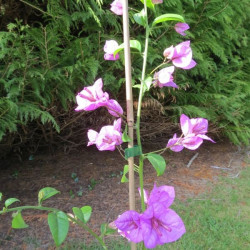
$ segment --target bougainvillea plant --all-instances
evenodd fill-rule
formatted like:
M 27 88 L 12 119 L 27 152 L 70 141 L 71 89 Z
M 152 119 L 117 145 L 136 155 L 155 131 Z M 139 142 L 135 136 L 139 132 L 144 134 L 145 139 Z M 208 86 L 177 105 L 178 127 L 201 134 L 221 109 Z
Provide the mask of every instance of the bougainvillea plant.
M 196 66 L 191 47 L 191 42 L 187 40 L 175 45 L 170 44 L 163 52 L 163 62 L 155 67 L 151 72 L 147 74 L 147 60 L 150 32 L 160 23 L 172 21 L 175 31 L 184 37 L 189 27 L 183 17 L 177 14 L 168 13 L 157 17 L 149 24 L 147 11 L 155 12 L 156 5 L 161 4 L 164 0 L 141 0 L 143 6 L 142 10 L 133 15 L 135 22 L 145 28 L 145 40 L 144 49 L 142 53 L 140 41 L 130 39 L 130 46 L 138 51 L 143 59 L 142 72 L 140 78 L 134 77 L 135 82 L 141 82 L 133 86 L 140 89 L 135 127 L 137 145 L 131 148 L 125 148 L 123 157 L 127 159 L 133 157 L 139 157 L 139 165 L 134 164 L 134 171 L 139 174 L 139 191 L 141 199 L 141 211 L 129 210 L 121 213 L 116 220 L 108 225 L 104 223 L 101 227 L 101 236 L 96 235 L 86 224 L 91 216 L 92 208 L 87 205 L 81 208 L 73 207 L 73 214 L 67 214 L 57 209 L 42 206 L 42 202 L 60 192 L 52 188 L 45 188 L 40 191 L 38 197 L 38 206 L 25 206 L 13 208 L 8 207 L 19 200 L 15 198 L 6 199 L 4 207 L 0 214 L 15 211 L 12 223 L 12 228 L 23 228 L 28 227 L 21 215 L 22 210 L 29 209 L 36 209 L 49 211 L 48 222 L 53 238 L 58 247 L 63 242 L 67 235 L 70 221 L 75 223 L 84 228 L 96 238 L 103 247 L 107 249 L 102 237 L 116 230 L 122 236 L 135 243 L 141 243 L 144 248 L 151 248 L 178 240 L 186 231 L 184 223 L 178 214 L 170 208 L 175 198 L 174 187 L 165 185 L 157 187 L 156 183 L 150 193 L 144 189 L 143 176 L 143 166 L 146 159 L 151 163 L 158 176 L 164 173 L 166 166 L 165 160 L 161 154 L 167 149 L 178 152 L 184 149 L 195 150 L 200 147 L 204 140 L 214 141 L 206 135 L 208 131 L 208 121 L 203 118 L 190 118 L 183 113 L 180 118 L 182 135 L 174 134 L 172 138 L 167 141 L 165 147 L 153 152 L 143 153 L 140 135 L 140 128 L 141 106 L 144 94 L 152 88 L 180 88 L 174 81 L 173 73 L 179 70 L 189 70 Z M 109 94 L 103 91 L 103 81 L 100 77 L 92 85 L 85 87 L 77 94 L 76 99 L 77 104 L 76 111 L 92 111 L 104 106 L 110 114 L 115 117 L 112 125 L 103 126 L 99 132 L 89 129 L 87 135 L 89 140 L 87 146 L 95 145 L 99 151 L 113 151 L 117 148 L 122 155 L 121 145 L 131 140 L 128 135 L 126 122 L 121 105 L 115 100 L 109 98 Z M 119 61 L 119 54 L 124 48 L 124 44 L 119 44 L 114 40 L 107 40 L 104 45 L 104 60 Z M 124 13 L 123 0 L 116 0 L 111 3 L 110 11 L 121 17 Z M 129 166 L 125 165 L 123 173 L 122 182 L 130 181 L 125 177 Z M 3 197 L 0 192 L 0 202 Z M 122 127 L 126 128 L 122 134 Z
M 142 11 L 134 15 L 135 21 L 146 28 L 145 49 L 142 55 L 143 59 L 143 64 L 138 105 L 136 128 L 137 132 L 137 143 L 140 151 L 129 149 L 130 155 L 126 155 L 126 149 L 124 157 L 133 156 L 139 156 L 139 166 L 134 166 L 135 170 L 139 173 L 140 182 L 141 208 L 141 213 L 131 210 L 122 213 L 110 226 L 119 230 L 117 231 L 129 240 L 136 243 L 143 242 L 146 248 L 153 248 L 160 245 L 178 240 L 185 232 L 185 227 L 183 221 L 174 211 L 169 208 L 173 201 L 175 196 L 173 187 L 166 186 L 154 187 L 149 197 L 147 197 L 147 192 L 143 188 L 143 163 L 145 159 L 148 159 L 156 170 L 157 175 L 163 175 L 166 166 L 164 158 L 159 154 L 152 152 L 143 155 L 140 137 L 140 123 L 141 101 L 145 92 L 150 90 L 151 87 L 157 87 L 161 88 L 166 87 L 178 88 L 178 85 L 174 82 L 173 75 L 175 68 L 187 70 L 191 69 L 196 66 L 193 56 L 189 40 L 176 45 L 172 45 L 164 50 L 163 55 L 163 63 L 159 65 L 148 75 L 146 75 L 146 67 L 148 47 L 148 43 L 150 31 L 156 24 L 168 21 L 180 21 L 175 24 L 174 28 L 179 35 L 186 36 L 185 31 L 189 29 L 189 25 L 185 22 L 183 17 L 175 14 L 166 14 L 155 18 L 151 25 L 148 24 L 147 11 L 148 8 L 154 9 L 156 4 L 162 3 L 162 1 L 150 1 L 144 1 L 144 7 Z M 167 148 L 175 152 L 179 152 L 184 148 L 195 150 L 202 144 L 203 140 L 209 140 L 215 142 L 206 135 L 208 128 L 208 120 L 201 118 L 190 119 L 183 113 L 180 119 L 182 134 L 179 138 L 176 134 L 167 143 L 166 148 L 162 149 L 163 152 Z M 88 135 L 89 141 L 88 145 L 96 144 L 98 150 L 114 150 L 116 146 L 121 146 L 121 138 L 120 125 L 118 130 L 115 130 L 116 120 L 113 126 L 104 126 L 99 133 L 89 129 Z M 113 39 L 105 42 L 104 51 L 104 60 L 119 60 L 118 54 L 124 45 L 119 45 Z M 111 11 L 118 15 L 123 15 L 122 0 L 115 0 L 111 5 Z M 139 41 L 133 40 L 130 46 L 140 51 Z M 86 99 L 78 94 L 78 98 Z M 155 75 L 151 76 L 152 72 Z M 109 127 L 109 132 L 106 128 Z M 115 131 L 117 135 L 114 135 Z M 78 105 L 80 106 L 79 100 Z

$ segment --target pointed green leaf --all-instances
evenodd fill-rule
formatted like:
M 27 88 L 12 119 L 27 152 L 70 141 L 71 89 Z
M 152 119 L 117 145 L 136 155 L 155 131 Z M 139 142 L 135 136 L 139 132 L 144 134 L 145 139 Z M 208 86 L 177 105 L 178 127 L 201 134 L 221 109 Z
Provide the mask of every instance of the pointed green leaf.
M 124 166 L 123 175 L 121 181 L 122 183 L 129 182 L 129 181 L 126 176 L 126 175 L 129 171 L 129 166 L 127 165 Z
M 81 208 L 75 207 L 72 208 L 74 214 L 77 218 L 78 219 L 84 223 L 87 223 L 91 216 L 92 210 L 93 209 L 89 206 L 85 206 Z
M 0 201 L 2 201 L 3 194 L 0 192 Z
M 143 9 L 138 13 L 134 14 L 133 17 L 136 23 L 145 27 L 146 23 L 146 17 L 144 9 Z
M 106 224 L 101 224 L 100 230 L 101 234 L 101 236 L 104 236 L 106 231 Z
M 55 213 L 53 212 L 49 213 L 48 216 L 48 222 L 51 233 L 55 243 L 57 247 L 61 245 L 65 239 L 67 235 L 69 227 L 69 223 L 67 215 L 64 212 L 60 211 Z
M 140 53 L 141 51 L 141 45 L 139 41 L 137 40 L 130 40 L 130 48 L 133 48 L 139 51 Z M 124 43 L 120 44 L 122 45 L 118 45 L 120 46 L 115 50 L 113 54 L 114 56 L 115 57 L 117 53 L 118 53 L 122 50 L 124 49 Z
M 166 168 L 166 164 L 165 160 L 161 155 L 152 153 L 147 155 L 147 159 L 148 159 L 155 169 L 157 173 L 157 176 L 159 176 L 163 174 Z
M 7 208 L 12 204 L 15 202 L 20 202 L 20 200 L 15 198 L 10 198 L 6 200 L 5 203 L 5 207 Z
M 100 229 L 101 233 L 101 237 L 103 237 L 105 235 L 109 235 L 114 233 L 118 230 L 110 228 L 108 225 L 109 224 L 103 223 L 105 224 L 101 224 L 101 228 Z
M 122 141 L 125 142 L 130 142 L 131 140 L 131 139 L 128 135 L 128 128 L 127 123 L 124 130 L 124 131 L 122 135 Z
M 77 207 L 73 207 L 72 210 L 76 218 L 83 222 L 84 223 L 85 223 L 84 219 L 84 215 L 82 213 L 81 209 Z
M 131 157 L 142 155 L 142 150 L 141 146 L 135 145 L 134 147 L 130 148 L 126 148 L 125 151 L 125 159 L 127 159 Z
M 131 87 L 140 89 L 141 88 L 141 84 L 136 84 Z
M 14 216 L 12 220 L 12 228 L 16 229 L 20 229 L 27 228 L 28 226 L 23 219 L 23 218 L 20 211 L 18 211 L 18 212 L 14 214 Z
M 152 79 L 154 79 L 150 76 L 148 77 L 143 81 L 144 85 L 148 91 L 150 88 L 152 83 Z
M 176 14 L 165 14 L 163 15 L 162 15 L 156 18 L 155 19 L 152 24 L 152 26 L 154 26 L 159 23 L 161 23 L 167 21 L 172 21 L 185 22 L 184 18 L 180 15 Z
M 41 189 L 38 194 L 38 201 L 39 205 L 41 205 L 43 201 L 61 192 L 59 191 L 54 188 L 48 187 L 44 187 L 46 188 Z
M 92 210 L 93 209 L 89 206 L 85 206 L 81 208 L 82 214 L 83 212 L 85 223 L 87 223 L 88 222 L 91 216 Z
M 151 9 L 154 9 L 154 3 L 153 5 L 152 0 L 146 0 L 146 2 L 147 7 Z M 142 4 L 143 2 L 143 5 L 145 0 L 141 0 Z

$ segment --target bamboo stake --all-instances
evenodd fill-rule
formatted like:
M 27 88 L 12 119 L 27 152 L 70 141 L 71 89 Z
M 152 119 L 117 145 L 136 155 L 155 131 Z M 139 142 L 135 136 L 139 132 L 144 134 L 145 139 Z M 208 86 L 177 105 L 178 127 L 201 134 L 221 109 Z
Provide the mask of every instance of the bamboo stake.
M 127 114 L 128 134 L 129 136 L 132 140 L 128 143 L 128 147 L 131 148 L 135 145 L 133 144 L 134 136 L 134 124 L 133 101 L 132 88 L 131 73 L 131 69 L 130 46 L 129 24 L 128 11 L 128 0 L 123 0 L 123 28 L 124 44 L 125 66 L 126 89 L 126 98 Z M 135 210 L 135 201 L 134 168 L 134 157 L 130 157 L 128 160 L 129 170 L 129 206 L 130 210 Z M 131 245 L 131 250 L 136 250 L 136 244 L 132 242 Z

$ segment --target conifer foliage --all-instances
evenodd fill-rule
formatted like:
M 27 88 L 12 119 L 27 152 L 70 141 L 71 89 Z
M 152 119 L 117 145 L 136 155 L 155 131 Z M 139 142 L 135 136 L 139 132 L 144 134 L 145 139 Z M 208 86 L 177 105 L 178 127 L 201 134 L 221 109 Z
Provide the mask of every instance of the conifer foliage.
M 59 106 L 65 113 L 72 112 L 71 108 L 75 93 L 84 85 L 90 85 L 98 76 L 103 75 L 105 86 L 115 96 L 121 88 L 124 78 L 122 53 L 121 60 L 114 63 L 104 63 L 103 54 L 103 47 L 106 39 L 115 39 L 122 44 L 122 23 L 109 11 L 110 1 L 106 0 L 67 0 L 63 1 L 57 0 L 30 1 L 20 0 L 20 2 L 12 1 L 1 1 L 0 15 L 2 19 L 0 35 L 0 141 L 8 137 L 15 137 L 17 130 L 27 134 L 30 126 L 35 127 L 40 134 L 49 128 L 54 131 L 59 131 L 63 123 L 58 117 L 57 112 Z M 163 105 L 165 114 L 177 121 L 180 114 L 184 113 L 192 117 L 201 116 L 210 120 L 219 131 L 227 136 L 236 144 L 243 143 L 248 144 L 250 136 L 250 114 L 249 110 L 250 102 L 250 78 L 249 21 L 250 4 L 248 0 L 223 1 L 219 0 L 169 0 L 163 2 L 160 8 L 156 8 L 157 14 L 172 13 L 178 13 L 184 16 L 186 21 L 190 26 L 186 39 L 192 41 L 193 58 L 197 61 L 197 66 L 190 72 L 180 70 L 175 78 L 180 88 L 178 91 L 161 89 L 151 91 L 149 98 L 156 99 Z M 148 70 L 153 69 L 157 63 L 161 63 L 163 50 L 182 41 L 180 35 L 171 31 L 174 26 L 168 23 L 162 28 L 153 29 L 151 38 L 154 46 L 149 52 L 150 57 Z M 134 22 L 131 14 L 131 37 L 139 40 L 143 30 L 139 25 Z M 136 53 L 132 55 L 133 67 L 133 74 L 137 74 L 142 62 L 141 57 Z M 131 2 L 131 7 L 142 7 L 140 1 Z M 129 12 L 133 14 L 133 9 Z

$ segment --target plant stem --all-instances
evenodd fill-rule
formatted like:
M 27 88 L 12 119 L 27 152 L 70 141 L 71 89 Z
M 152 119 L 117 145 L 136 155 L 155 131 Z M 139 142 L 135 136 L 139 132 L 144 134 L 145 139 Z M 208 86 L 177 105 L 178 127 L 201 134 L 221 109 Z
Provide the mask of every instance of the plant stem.
M 149 155 L 148 154 L 162 152 L 163 154 L 164 151 L 168 149 L 168 147 L 164 147 L 164 148 L 154 151 L 147 153 L 143 154 L 145 155 Z
M 140 185 L 141 201 L 141 208 L 143 213 L 145 210 L 145 205 L 143 184 L 144 184 L 143 181 L 143 164 L 144 158 L 141 156 L 140 155 L 139 162 L 139 181 Z
M 22 206 L 18 207 L 7 209 L 4 211 L 0 211 L 0 215 L 3 214 L 16 211 L 27 210 L 31 209 L 36 210 L 41 210 L 51 212 L 57 212 L 61 211 L 61 210 L 54 208 L 39 206 Z M 86 225 L 83 222 L 76 219 L 67 214 L 66 214 L 69 219 L 73 222 L 74 222 L 81 227 L 90 233 L 93 237 L 97 239 L 104 249 L 108 249 L 107 248 L 105 244 L 101 238 L 95 233 Z
M 141 112 L 142 100 L 144 92 L 144 82 L 146 69 L 148 50 L 149 37 L 150 29 L 148 24 L 147 9 L 146 1 L 144 1 L 144 11 L 146 18 L 145 17 L 146 23 L 146 27 L 145 46 L 143 56 L 143 62 L 141 80 L 141 84 L 139 96 L 138 101 L 137 120 L 136 121 L 136 127 L 137 145 L 141 147 L 140 125 Z M 139 178 L 140 182 L 141 200 L 141 206 L 143 212 L 145 209 L 144 195 L 143 188 L 143 165 L 144 157 L 142 154 L 139 158 Z
M 154 73 L 157 69 L 164 65 L 169 63 L 170 61 L 169 59 L 166 63 L 164 59 L 164 62 L 159 65 L 150 72 L 150 74 Z

